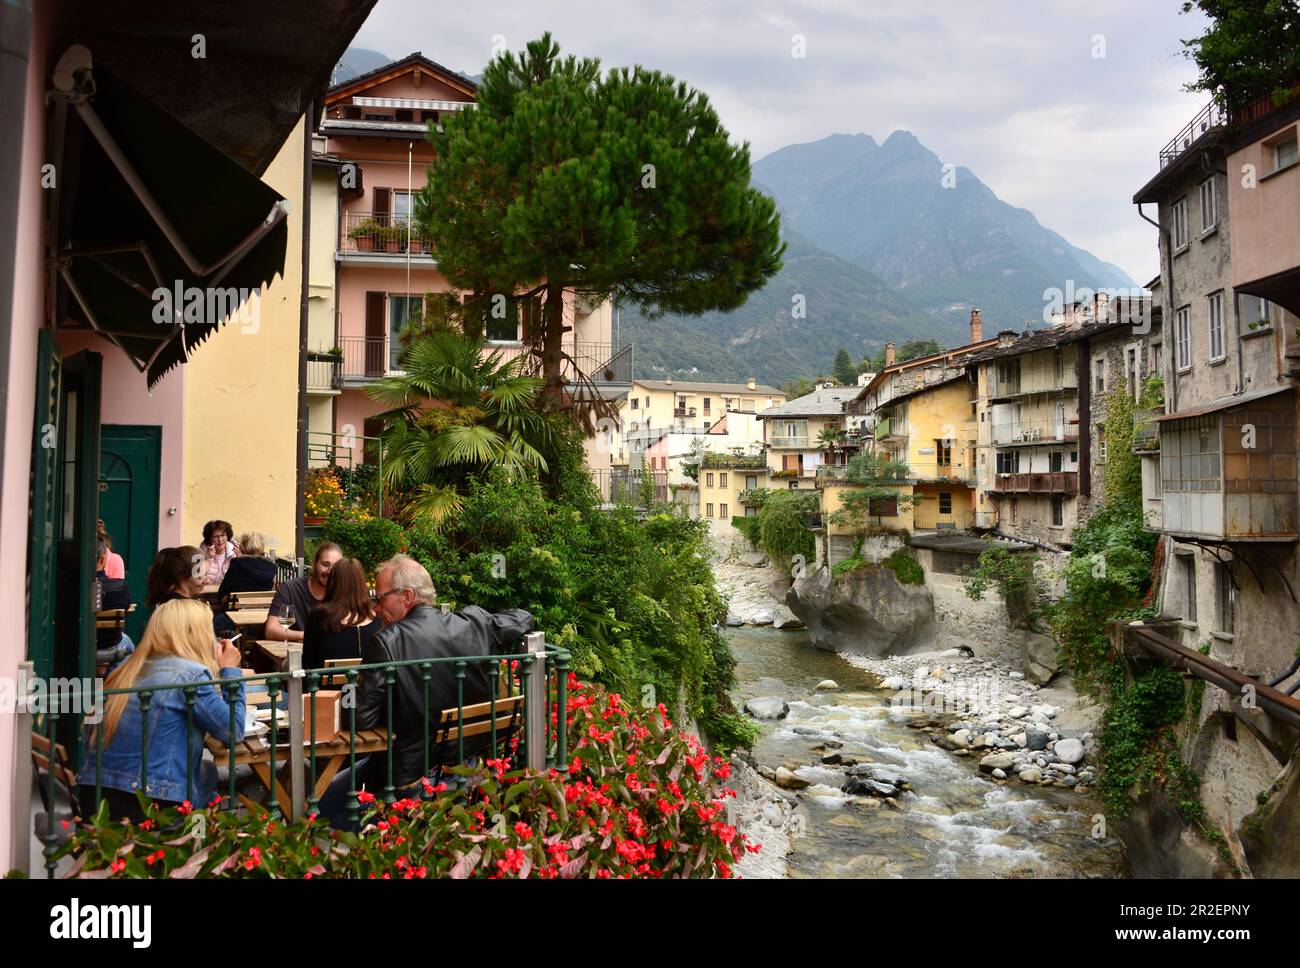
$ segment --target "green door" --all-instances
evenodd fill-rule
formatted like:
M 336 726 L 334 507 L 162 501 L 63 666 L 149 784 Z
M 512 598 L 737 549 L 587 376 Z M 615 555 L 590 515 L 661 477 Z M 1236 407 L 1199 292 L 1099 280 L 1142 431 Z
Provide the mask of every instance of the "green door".
M 128 619 L 126 633 L 138 644 L 147 618 L 144 607 L 147 572 L 158 548 L 158 531 L 160 496 L 161 426 L 103 425 L 101 431 L 99 486 L 99 513 L 112 540 L 113 549 L 124 558 L 127 579 L 137 610 Z

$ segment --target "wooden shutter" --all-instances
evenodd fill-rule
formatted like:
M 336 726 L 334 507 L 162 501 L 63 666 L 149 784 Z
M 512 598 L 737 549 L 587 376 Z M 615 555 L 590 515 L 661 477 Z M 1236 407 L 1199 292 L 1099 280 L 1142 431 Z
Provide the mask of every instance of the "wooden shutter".
M 364 372 L 366 376 L 383 376 L 385 372 L 386 353 L 385 348 L 387 333 L 386 308 L 386 292 L 367 291 L 366 300 Z
M 373 214 L 375 219 L 380 225 L 388 225 L 391 211 L 391 198 L 392 190 L 388 188 L 374 188 Z

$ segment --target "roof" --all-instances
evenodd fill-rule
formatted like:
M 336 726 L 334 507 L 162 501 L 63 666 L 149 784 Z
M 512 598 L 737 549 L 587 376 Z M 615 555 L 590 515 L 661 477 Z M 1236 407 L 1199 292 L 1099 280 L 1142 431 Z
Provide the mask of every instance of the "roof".
M 979 352 L 970 362 L 981 362 L 1013 356 L 1077 342 L 1094 336 L 1131 325 L 1127 320 L 1116 319 L 1090 323 L 1077 327 L 1061 326 L 1027 331 L 1013 342 L 1004 346 L 1000 344 Z
M 933 534 L 913 534 L 909 546 L 936 550 L 947 551 L 977 555 L 986 550 L 997 548 L 1014 551 L 1024 551 L 1031 550 L 1033 546 L 1029 544 L 1012 540 L 998 540 L 983 538 L 960 532 L 951 533 L 937 532 Z
M 345 119 L 326 119 L 322 121 L 321 130 L 328 132 L 378 132 L 388 134 L 416 134 L 422 137 L 428 133 L 428 122 L 414 122 L 372 121 Z
M 844 413 L 845 404 L 856 398 L 862 388 L 854 386 L 846 387 L 825 388 L 768 409 L 757 415 L 758 418 L 804 416 L 838 416 Z
M 441 65 L 417 51 L 405 57 L 351 78 L 330 88 L 327 93 L 327 102 L 334 102 L 356 89 L 366 89 L 405 72 L 407 68 L 419 66 L 423 67 L 464 89 L 466 93 L 472 95 L 479 86 L 469 76 Z
M 996 345 L 996 336 L 974 343 L 967 344 L 935 354 L 898 362 L 881 370 L 865 385 L 859 388 L 858 398 L 863 398 L 882 383 L 886 377 L 913 367 L 929 365 L 935 362 L 980 351 L 985 348 Z
M 1133 203 L 1137 205 L 1159 202 L 1169 191 L 1172 184 L 1180 190 L 1189 172 L 1199 178 L 1204 178 L 1198 159 L 1202 153 L 1215 153 L 1227 157 L 1223 146 L 1225 139 L 1224 127 L 1215 126 L 1208 129 L 1154 176 L 1133 196 Z
M 650 389 L 695 392 L 741 393 L 783 395 L 783 391 L 771 386 L 757 384 L 752 388 L 745 384 L 693 382 L 665 381 L 637 379 L 632 382 Z
M 1221 397 L 1211 402 L 1195 408 L 1165 415 L 1156 418 L 1156 422 L 1163 422 L 1193 418 L 1213 413 L 1293 390 L 1291 386 L 1281 386 L 1258 389 L 1237 395 Z
M 964 371 L 953 376 L 935 382 L 923 384 L 910 391 L 892 396 L 881 405 L 881 409 L 887 409 L 897 403 L 925 393 L 966 379 Z

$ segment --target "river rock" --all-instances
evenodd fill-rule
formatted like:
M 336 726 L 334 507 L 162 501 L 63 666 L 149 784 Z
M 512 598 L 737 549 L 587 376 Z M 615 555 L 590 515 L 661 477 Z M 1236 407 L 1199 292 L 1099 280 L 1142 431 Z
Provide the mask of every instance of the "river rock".
M 1039 783 L 1042 779 L 1042 772 L 1036 768 L 1031 767 L 1021 771 L 1017 777 L 1022 781 L 1028 783 Z
M 789 706 L 784 700 L 778 697 L 761 697 L 748 700 L 745 704 L 745 711 L 755 718 L 762 720 L 778 720 L 783 719 L 789 714 Z
M 780 807 L 774 803 L 767 803 L 762 808 L 761 813 L 765 821 L 771 826 L 778 829 L 782 827 L 784 823 L 784 814 Z
M 1038 685 L 1047 685 L 1061 671 L 1057 654 L 1057 646 L 1054 640 L 1042 634 L 1026 631 L 1023 635 L 1021 650 L 1023 675 L 1028 681 Z
M 1026 732 L 1027 743 L 1028 749 L 1035 751 L 1041 751 L 1046 749 L 1048 741 L 1048 736 L 1047 732 L 1040 729 L 1028 729 Z
M 969 729 L 960 729 L 950 734 L 953 743 L 959 748 L 967 748 L 970 744 L 970 738 L 971 734 Z
M 1084 758 L 1084 747 L 1080 740 L 1072 738 L 1058 740 L 1054 748 L 1054 754 L 1067 764 L 1074 764 L 1081 762 Z
M 1007 774 L 1002 768 L 996 768 L 992 770 L 991 775 L 996 779 L 1002 780 L 1007 778 Z
M 785 597 L 785 605 L 807 625 L 813 644 L 819 648 L 862 655 L 875 658 L 918 651 L 930 646 L 936 635 L 937 625 L 932 594 L 926 586 L 901 585 L 892 570 L 881 566 L 868 566 L 834 581 L 829 569 L 821 568 L 797 580 Z
M 1005 770 L 1011 768 L 1015 761 L 1014 755 L 1007 753 L 993 753 L 982 758 L 979 764 L 979 769 L 983 772 L 990 773 L 995 770 Z
M 894 786 L 871 779 L 857 776 L 849 776 L 845 780 L 841 789 L 845 793 L 856 796 L 895 797 L 898 792 Z
M 1021 719 L 1027 715 L 1028 711 L 1025 706 L 1019 705 L 1008 709 L 1007 716 L 1012 719 Z
M 775 772 L 775 781 L 778 786 L 787 789 L 796 790 L 803 789 L 809 786 L 809 781 L 797 775 L 785 767 L 778 767 Z
M 729 627 L 739 627 L 744 625 L 744 619 L 735 613 L 728 612 L 725 624 Z
M 748 567 L 757 568 L 762 568 L 767 566 L 768 562 L 768 557 L 765 552 L 758 551 L 742 554 L 739 559 L 740 563 Z
M 837 682 L 829 678 L 818 683 L 815 687 L 816 691 L 835 691 L 840 688 Z
M 836 751 L 835 753 L 829 753 L 821 757 L 821 763 L 829 765 L 842 765 L 844 756 Z
M 772 626 L 779 630 L 786 630 L 803 629 L 804 623 L 786 607 L 778 605 L 772 611 Z
M 1021 749 L 1028 748 L 1027 733 L 1021 732 L 1012 735 L 1011 739 L 1016 746 Z
M 773 610 L 765 609 L 753 613 L 750 617 L 750 623 L 755 626 L 768 626 L 773 624 Z

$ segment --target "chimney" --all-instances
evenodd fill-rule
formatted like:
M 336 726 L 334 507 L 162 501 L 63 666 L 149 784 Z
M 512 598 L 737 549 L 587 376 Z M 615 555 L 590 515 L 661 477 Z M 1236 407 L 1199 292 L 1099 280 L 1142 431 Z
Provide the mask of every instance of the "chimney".
M 974 308 L 971 313 L 970 320 L 970 341 L 972 344 L 982 341 L 982 322 L 981 313 L 978 308 Z
M 747 388 L 751 391 L 756 389 L 756 378 L 750 377 L 747 381 Z
M 895 362 L 895 352 L 896 348 L 894 342 L 887 342 L 885 346 L 885 367 L 893 366 Z
M 673 381 L 671 375 L 666 376 L 665 384 L 671 385 Z

